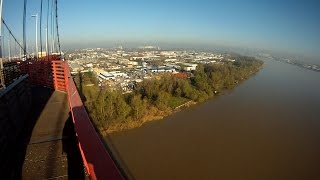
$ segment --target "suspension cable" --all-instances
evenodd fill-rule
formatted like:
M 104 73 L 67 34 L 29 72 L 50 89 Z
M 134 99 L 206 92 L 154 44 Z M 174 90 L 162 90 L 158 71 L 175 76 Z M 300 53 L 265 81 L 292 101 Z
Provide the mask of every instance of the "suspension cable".
M 48 60 L 49 58 L 49 47 L 50 49 L 49 42 L 49 37 L 48 39 L 49 35 L 49 13 L 50 15 L 49 10 L 50 4 L 50 0 L 47 0 L 47 15 L 46 30 L 46 50 Z
M 4 52 L 5 43 L 4 45 L 5 40 L 5 36 L 3 35 L 5 35 L 4 26 L 1 26 L 2 30 L 1 28 L 2 35 L 1 36 L 1 40 L 2 52 L 1 50 L 2 55 L 1 55 L 4 60 L 5 57 L 5 50 Z
M 47 11 L 46 26 L 46 56 L 48 61 L 49 59 L 50 52 L 49 49 L 50 49 L 49 42 L 49 14 L 50 14 L 49 12 L 50 8 L 49 10 L 50 6 L 50 0 L 47 0 Z
M 50 21 L 51 21 L 50 24 L 51 25 L 50 28 L 51 40 L 50 38 L 51 49 L 51 53 L 54 53 L 54 47 L 55 49 L 54 44 L 54 27 L 55 29 L 54 22 L 54 13 L 53 15 L 54 11 L 54 0 L 51 0 L 51 8 L 50 12 L 51 10 Z
M 24 49 L 23 47 L 24 53 L 24 57 L 25 59 L 27 54 L 26 47 L 26 12 L 27 0 L 24 0 L 24 4 L 23 15 L 23 45 Z
M 60 56 L 61 56 L 61 51 L 60 40 L 59 36 L 58 23 L 58 5 L 57 0 L 55 0 L 55 4 L 56 18 L 56 26 L 57 36 L 58 40 L 57 38 L 58 42 L 58 48 Z
M 2 21 L 9 33 L 13 38 L 15 41 L 20 47 L 22 49 L 27 53 L 25 54 L 28 54 L 26 50 L 19 42 L 10 29 L 2 17 Z
M 41 54 L 40 52 L 42 58 L 42 51 L 43 53 L 42 46 L 42 14 L 43 4 L 43 0 L 41 0 L 41 4 L 40 7 L 41 5 L 40 10 L 40 48 Z

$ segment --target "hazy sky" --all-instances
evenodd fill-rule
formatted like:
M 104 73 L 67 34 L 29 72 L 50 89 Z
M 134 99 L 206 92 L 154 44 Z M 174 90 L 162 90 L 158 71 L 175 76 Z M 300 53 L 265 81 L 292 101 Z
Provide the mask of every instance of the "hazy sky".
M 316 0 L 209 0 L 159 0 L 155 1 L 149 0 L 59 0 L 59 21 L 62 47 L 78 47 L 110 45 L 117 44 L 125 46 L 127 44 L 171 44 L 185 46 L 209 46 L 216 44 L 258 48 L 310 54 L 320 57 L 320 1 Z M 13 23 L 23 15 L 16 13 L 14 9 L 22 8 L 22 0 L 5 0 L 4 9 L 5 18 L 15 27 L 20 26 Z M 39 12 L 40 0 L 28 0 L 28 29 L 29 39 L 34 40 L 34 21 L 29 15 Z M 17 22 L 21 24 L 21 19 Z

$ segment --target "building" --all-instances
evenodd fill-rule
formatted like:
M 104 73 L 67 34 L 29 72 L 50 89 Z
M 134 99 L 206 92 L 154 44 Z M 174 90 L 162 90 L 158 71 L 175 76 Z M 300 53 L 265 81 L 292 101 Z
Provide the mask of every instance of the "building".
M 178 60 L 176 59 L 166 59 L 163 61 L 168 62 L 176 62 Z
M 127 74 L 120 71 L 112 71 L 108 73 L 112 75 L 115 77 L 128 77 L 128 75 Z
M 100 80 L 115 80 L 115 76 L 113 74 L 106 72 L 101 72 L 98 77 L 99 77 Z
M 152 67 L 150 70 L 151 72 L 156 73 L 162 73 L 166 72 L 171 73 L 176 73 L 176 72 L 175 68 L 171 67 Z
M 70 67 L 72 70 L 71 74 L 72 72 L 72 74 L 77 73 L 80 71 L 84 70 L 84 68 L 80 65 L 76 63 L 72 63 L 71 62 Z
M 174 64 L 165 64 L 166 67 L 169 67 L 177 69 L 181 69 L 181 66 Z
M 187 63 L 181 63 L 182 67 L 182 70 L 187 71 L 191 71 L 196 70 L 196 69 L 198 65 L 197 64 Z

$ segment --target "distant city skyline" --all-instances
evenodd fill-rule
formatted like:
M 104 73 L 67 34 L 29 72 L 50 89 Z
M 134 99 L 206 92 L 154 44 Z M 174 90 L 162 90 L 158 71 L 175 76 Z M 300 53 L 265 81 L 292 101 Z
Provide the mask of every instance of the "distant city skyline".
M 117 1 L 113 0 L 107 1 L 102 0 L 88 1 L 65 0 L 59 2 L 58 13 L 62 48 L 103 47 L 121 45 L 125 46 L 154 45 L 165 47 L 210 48 L 216 46 L 226 46 L 263 49 L 280 52 L 300 54 L 320 58 L 320 35 L 319 10 L 320 2 L 315 0 L 302 1 L 298 0 L 244 0 L 206 1 L 202 0 L 192 1 L 173 0 L 153 1 L 142 0 L 134 1 Z M 21 23 L 23 0 L 18 0 L 4 1 L 4 17 L 11 27 L 16 27 L 14 33 L 21 37 L 20 27 L 22 27 Z M 29 1 L 28 2 L 27 38 L 30 42 L 34 42 L 34 20 L 29 16 L 39 12 L 39 1 Z

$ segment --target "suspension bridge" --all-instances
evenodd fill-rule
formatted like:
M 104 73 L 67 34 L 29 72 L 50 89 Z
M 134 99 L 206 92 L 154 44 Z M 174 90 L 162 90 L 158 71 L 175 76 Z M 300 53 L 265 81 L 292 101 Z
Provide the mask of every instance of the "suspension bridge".
M 122 179 L 126 179 L 126 175 L 120 168 L 92 123 L 87 113 L 69 70 L 69 66 L 61 51 L 58 21 L 58 0 L 39 0 L 39 12 L 30 16 L 28 10 L 30 0 L 20 0 L 23 6 L 20 20 L 16 19 L 13 21 L 22 21 L 22 29 L 20 34 L 16 34 L 16 27 L 12 27 L 3 14 L 6 7 L 5 0 L 0 0 L 0 38 L 0 129 L 0 170 L 2 179 Z M 26 30 L 29 25 L 27 21 L 28 17 L 35 20 L 35 37 L 34 46 Z

